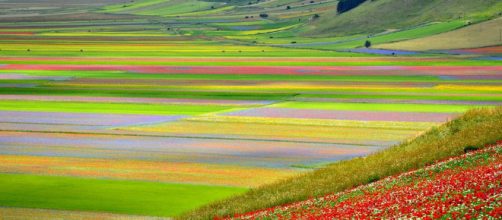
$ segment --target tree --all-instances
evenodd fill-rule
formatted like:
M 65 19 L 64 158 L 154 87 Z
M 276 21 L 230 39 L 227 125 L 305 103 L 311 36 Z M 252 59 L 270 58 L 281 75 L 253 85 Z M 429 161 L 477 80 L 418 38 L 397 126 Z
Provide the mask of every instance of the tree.
M 366 1 L 367 0 L 340 0 L 337 6 L 337 12 L 339 13 L 343 13 L 352 9 L 358 6 Z
M 290 8 L 292 7 L 288 5 L 286 8 L 288 10 L 292 9 Z
M 371 42 L 368 40 L 366 40 L 365 44 L 363 45 L 367 48 L 371 47 Z
M 262 18 L 267 18 L 268 16 L 268 14 L 264 13 L 262 13 L 258 15 Z

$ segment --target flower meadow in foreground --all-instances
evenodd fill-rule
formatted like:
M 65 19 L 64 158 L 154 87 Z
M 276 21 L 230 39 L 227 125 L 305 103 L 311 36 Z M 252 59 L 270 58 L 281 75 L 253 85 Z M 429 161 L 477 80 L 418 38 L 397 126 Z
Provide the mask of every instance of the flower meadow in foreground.
M 236 216 L 231 219 L 498 219 L 502 218 L 502 144 L 450 159 L 422 169 L 387 178 L 343 192 L 300 202 L 253 212 Z

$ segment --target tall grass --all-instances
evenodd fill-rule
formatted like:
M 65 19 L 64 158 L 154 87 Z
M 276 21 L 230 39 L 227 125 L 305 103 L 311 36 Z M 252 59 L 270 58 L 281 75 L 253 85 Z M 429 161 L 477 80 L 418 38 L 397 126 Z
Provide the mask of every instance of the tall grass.
M 456 119 L 434 128 L 411 140 L 363 158 L 357 158 L 332 164 L 325 168 L 303 175 L 251 190 L 244 194 L 208 205 L 179 217 L 179 219 L 210 219 L 216 216 L 227 216 L 278 205 L 289 203 L 344 190 L 363 184 L 369 183 L 384 177 L 394 175 L 431 164 L 438 160 L 462 154 L 466 147 L 482 147 L 502 139 L 502 107 L 473 109 Z

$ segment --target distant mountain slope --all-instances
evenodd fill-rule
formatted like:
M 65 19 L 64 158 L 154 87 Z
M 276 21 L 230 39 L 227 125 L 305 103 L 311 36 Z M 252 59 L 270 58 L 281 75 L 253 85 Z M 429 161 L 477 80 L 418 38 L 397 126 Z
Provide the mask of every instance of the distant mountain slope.
M 390 49 L 423 51 L 428 50 L 441 50 L 454 49 L 475 48 L 498 45 L 502 45 L 502 17 L 477 24 L 472 25 L 459 29 L 453 31 L 427 37 L 405 41 L 387 44 L 374 46 L 378 48 Z
M 345 13 L 339 14 L 335 10 L 322 14 L 321 18 L 311 23 L 302 34 L 306 36 L 317 36 L 340 35 L 359 33 L 374 33 L 383 31 L 389 29 L 398 29 L 435 21 L 441 21 L 459 19 L 483 20 L 497 15 L 502 12 L 502 1 L 498 0 L 375 0 L 371 1 L 367 1 L 359 6 Z

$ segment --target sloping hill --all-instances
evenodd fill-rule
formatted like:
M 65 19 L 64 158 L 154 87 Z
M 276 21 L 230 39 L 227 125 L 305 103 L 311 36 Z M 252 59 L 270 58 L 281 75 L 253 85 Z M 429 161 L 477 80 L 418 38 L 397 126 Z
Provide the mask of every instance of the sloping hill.
M 498 45 L 502 45 L 502 17 L 477 24 L 472 25 L 459 29 L 453 31 L 427 37 L 405 41 L 387 44 L 378 45 L 377 48 L 389 49 L 408 50 L 420 51 L 431 50 L 463 49 L 466 48 L 477 48 Z
M 423 167 L 436 161 L 462 154 L 467 146 L 476 146 L 481 147 L 495 142 L 502 139 L 502 108 L 472 110 L 461 117 L 429 131 L 413 140 L 377 153 L 364 158 L 358 158 L 333 164 L 327 167 L 308 174 L 251 190 L 245 194 L 218 202 L 187 214 L 181 219 L 210 219 L 216 216 L 232 216 L 236 214 L 267 208 L 343 191 L 362 184 L 366 184 L 385 177 L 394 175 L 411 170 Z
M 300 202 L 253 212 L 232 219 L 293 219 L 300 217 L 306 219 L 410 219 L 418 218 L 423 219 L 463 218 L 486 219 L 500 219 L 502 215 L 500 203 L 496 198 L 502 196 L 502 173 L 502 141 L 499 144 L 485 149 L 446 160 L 424 168 L 397 176 L 389 177 L 379 181 L 342 192 Z
M 372 1 L 367 1 L 356 8 L 344 13 L 338 15 L 336 10 L 331 11 L 321 15 L 321 19 L 311 23 L 302 35 L 309 36 L 317 36 L 340 35 L 359 33 L 375 33 L 391 29 L 400 29 L 405 27 L 409 27 L 435 21 L 443 21 L 457 19 L 462 19 L 483 20 L 499 14 L 502 10 L 502 2 L 497 0 L 374 0 Z

